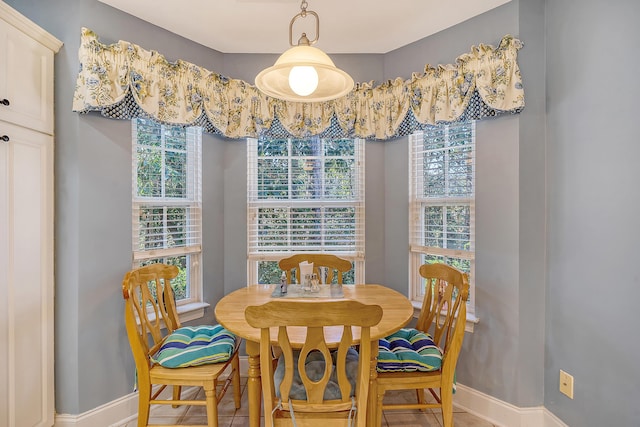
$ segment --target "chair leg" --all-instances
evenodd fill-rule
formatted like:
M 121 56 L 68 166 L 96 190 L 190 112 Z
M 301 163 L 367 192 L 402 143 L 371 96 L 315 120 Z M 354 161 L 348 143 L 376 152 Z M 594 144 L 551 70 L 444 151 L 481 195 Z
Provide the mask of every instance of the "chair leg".
M 233 369 L 232 375 L 233 375 L 232 379 L 232 383 L 234 398 L 235 408 L 238 409 L 241 407 L 241 389 L 240 382 L 239 357 L 237 351 L 232 362 L 232 371 Z
M 376 416 L 375 417 L 373 427 L 378 427 L 382 425 L 383 410 L 382 409 L 383 400 L 384 400 L 385 391 L 378 388 L 377 397 L 377 403 L 375 411 Z
M 270 411 L 272 410 L 266 411 L 265 409 L 264 414 L 264 427 L 274 427 L 275 424 L 274 421 L 275 414 Z M 251 425 L 251 423 L 248 424 Z
M 423 389 L 416 389 L 417 399 L 419 404 L 424 405 L 428 404 L 425 396 L 425 390 Z M 422 407 L 421 410 L 423 412 L 427 412 L 427 408 Z
M 212 388 L 206 387 L 205 390 L 206 403 L 207 421 L 207 427 L 218 427 L 218 417 L 216 393 L 215 386 Z
M 173 400 L 175 401 L 179 401 L 181 397 L 181 386 L 174 386 L 172 387 L 173 391 Z M 181 405 L 174 404 L 173 406 L 172 404 L 172 408 L 177 408 Z
M 440 391 L 441 403 L 442 407 L 443 427 L 453 427 L 453 421 L 452 398 L 452 389 L 450 386 L 447 390 L 441 389 Z
M 138 427 L 146 427 L 149 422 L 150 407 L 151 389 L 151 384 L 138 384 L 138 396 L 139 400 L 138 407 L 138 414 L 137 423 Z

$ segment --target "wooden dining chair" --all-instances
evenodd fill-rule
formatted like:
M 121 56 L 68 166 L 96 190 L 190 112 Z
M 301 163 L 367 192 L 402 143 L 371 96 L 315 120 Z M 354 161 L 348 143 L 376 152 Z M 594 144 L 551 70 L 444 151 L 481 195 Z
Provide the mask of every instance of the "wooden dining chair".
M 313 271 L 320 279 L 320 267 L 328 267 L 326 282 L 328 284 L 332 283 L 335 275 L 338 284 L 343 284 L 343 274 L 352 269 L 352 263 L 349 261 L 332 254 L 309 253 L 297 254 L 280 260 L 278 264 L 280 269 L 286 272 L 288 283 L 293 283 L 292 278 L 296 278 L 296 283 L 301 283 L 302 279 L 300 276 L 299 263 L 306 261 L 313 264 Z
M 408 409 L 441 408 L 444 427 L 453 427 L 453 414 L 452 401 L 454 386 L 454 375 L 458 357 L 463 342 L 466 319 L 466 304 L 469 286 L 467 274 L 451 266 L 439 263 L 422 265 L 418 271 L 425 280 L 425 294 L 421 311 L 415 328 L 403 329 L 380 341 L 377 368 L 377 412 L 375 425 L 381 425 L 383 410 Z M 417 402 L 404 404 L 383 404 L 385 391 L 415 389 L 417 393 Z M 424 389 L 428 388 L 435 401 L 427 402 Z
M 248 306 L 245 311 L 246 320 L 250 326 L 261 329 L 260 358 L 265 426 L 348 426 L 355 425 L 362 427 L 366 425 L 366 408 L 369 384 L 371 349 L 370 328 L 378 324 L 382 316 L 382 308 L 377 305 L 367 305 L 351 300 L 327 301 L 300 301 L 274 300 L 259 306 Z M 335 325 L 342 336 L 336 351 L 331 352 L 332 344 L 326 341 L 325 328 Z M 282 351 L 275 372 L 271 357 L 272 339 L 276 339 Z M 303 348 L 292 348 L 289 335 L 305 333 Z M 359 353 L 354 350 L 352 327 L 359 327 L 361 336 Z M 269 328 L 276 328 L 277 334 L 271 337 Z
M 239 372 L 238 347 L 240 340 L 219 325 L 205 325 L 194 327 L 181 327 L 177 312 L 170 281 L 178 275 L 178 267 L 162 264 L 153 264 L 127 272 L 121 285 L 125 302 L 125 324 L 136 367 L 137 386 L 139 394 L 137 427 L 149 426 L 150 405 L 171 405 L 175 407 L 182 405 L 206 406 L 208 427 L 218 427 L 217 405 L 232 383 L 235 407 L 239 409 L 241 394 Z M 206 400 L 181 399 L 182 386 L 203 387 Z M 159 397 L 168 385 L 173 387 L 172 399 Z M 222 387 L 217 392 L 217 383 L 222 373 L 228 371 L 228 375 Z

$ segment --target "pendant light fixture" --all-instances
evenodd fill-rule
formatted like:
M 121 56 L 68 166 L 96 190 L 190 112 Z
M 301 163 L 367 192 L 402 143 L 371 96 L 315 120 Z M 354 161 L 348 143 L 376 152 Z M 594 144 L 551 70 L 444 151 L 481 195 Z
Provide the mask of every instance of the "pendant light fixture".
M 286 101 L 307 102 L 318 102 L 332 100 L 345 95 L 353 89 L 354 83 L 353 79 L 345 72 L 336 67 L 330 57 L 321 50 L 312 46 L 319 40 L 319 16 L 312 10 L 307 11 L 308 4 L 306 0 L 302 0 L 300 7 L 302 11 L 293 17 L 289 26 L 289 43 L 292 47 L 283 53 L 277 60 L 274 65 L 260 72 L 255 79 L 255 83 L 258 89 L 266 95 Z M 303 32 L 296 45 L 293 44 L 293 24 L 299 18 L 305 18 L 311 14 L 316 19 L 315 39 L 309 40 Z

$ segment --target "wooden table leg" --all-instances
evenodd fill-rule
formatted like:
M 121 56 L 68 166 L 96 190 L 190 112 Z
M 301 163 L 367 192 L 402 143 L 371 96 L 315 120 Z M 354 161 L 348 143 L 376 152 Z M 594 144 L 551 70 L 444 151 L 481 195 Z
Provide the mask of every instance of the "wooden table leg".
M 261 409 L 261 388 L 260 359 L 259 352 L 260 348 L 259 343 L 246 340 L 246 351 L 248 355 L 248 383 L 247 387 L 248 393 L 249 415 L 249 427 L 260 427 Z
M 367 409 L 367 421 L 366 425 L 372 427 L 376 427 L 381 425 L 381 420 L 376 420 L 377 412 L 377 368 L 378 346 L 378 339 L 372 341 L 371 348 L 371 357 L 370 370 L 369 387 Z

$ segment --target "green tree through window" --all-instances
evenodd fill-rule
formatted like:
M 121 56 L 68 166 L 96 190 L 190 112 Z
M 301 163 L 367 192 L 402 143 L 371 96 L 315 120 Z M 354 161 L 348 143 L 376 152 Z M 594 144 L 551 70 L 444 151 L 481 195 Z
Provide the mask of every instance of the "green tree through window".
M 345 276 L 345 280 L 355 284 L 359 272 L 363 270 L 364 248 L 364 141 L 355 139 L 324 139 L 316 137 L 301 139 L 261 139 L 248 141 L 248 209 L 249 213 L 248 236 L 249 280 L 259 283 L 277 283 L 281 273 L 277 265 L 278 260 L 293 253 L 312 252 L 333 253 L 354 262 L 354 269 Z
M 464 122 L 458 124 L 435 126 L 424 131 L 413 134 L 410 138 L 410 222 L 409 226 L 410 240 L 410 294 L 413 301 L 421 303 L 425 292 L 424 281 L 418 274 L 420 264 L 441 262 L 451 265 L 469 274 L 470 285 L 468 313 L 474 315 L 475 235 L 475 122 Z
M 179 275 L 171 283 L 178 305 L 201 301 L 201 185 L 201 129 L 162 125 L 148 119 L 134 119 L 133 124 L 133 183 L 132 187 L 133 205 L 133 268 L 159 262 L 179 267 Z

